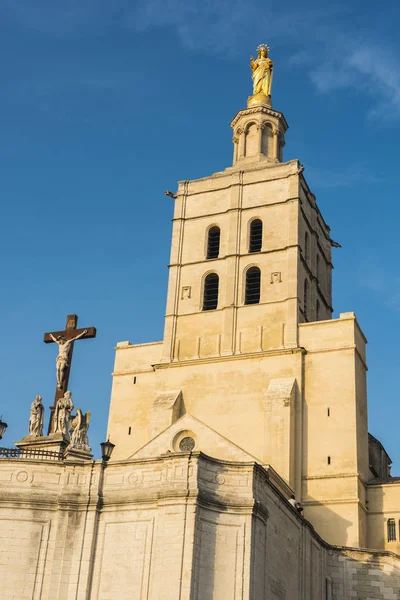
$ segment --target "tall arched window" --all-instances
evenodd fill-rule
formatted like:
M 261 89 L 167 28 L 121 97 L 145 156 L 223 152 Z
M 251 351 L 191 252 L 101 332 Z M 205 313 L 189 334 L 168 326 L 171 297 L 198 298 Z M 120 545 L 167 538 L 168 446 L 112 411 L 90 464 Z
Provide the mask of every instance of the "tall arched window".
M 245 143 L 245 157 L 253 156 L 259 153 L 259 146 L 258 148 L 259 140 L 259 133 L 256 124 L 252 123 L 248 128 L 246 132 Z
M 318 298 L 316 301 L 316 321 L 319 321 L 320 317 L 320 303 Z
M 209 229 L 208 233 L 207 246 L 207 252 L 206 259 L 213 259 L 218 258 L 219 254 L 220 244 L 220 230 L 218 226 L 214 226 Z
M 274 146 L 273 141 L 273 134 L 271 124 L 264 122 L 261 133 L 261 153 L 265 156 L 269 156 L 267 157 L 273 158 L 273 150 Z
M 211 310 L 215 310 L 218 305 L 218 300 L 219 278 L 216 273 L 211 273 L 206 276 L 204 283 L 203 311 Z
M 309 258 L 309 236 L 308 232 L 305 232 L 304 244 L 305 248 L 305 259 L 308 260 Z
M 309 295 L 308 288 L 308 281 L 309 280 L 305 279 L 304 284 L 304 291 L 303 308 L 305 319 L 308 320 L 308 293 Z
M 387 520 L 387 536 L 388 542 L 395 541 L 396 541 L 396 524 L 395 519 L 391 518 Z
M 252 267 L 247 270 L 246 274 L 245 295 L 245 304 L 256 304 L 260 302 L 260 296 L 261 274 L 259 267 Z
M 261 219 L 254 219 L 250 224 L 249 252 L 252 253 L 261 251 L 262 247 L 262 235 L 263 225 Z

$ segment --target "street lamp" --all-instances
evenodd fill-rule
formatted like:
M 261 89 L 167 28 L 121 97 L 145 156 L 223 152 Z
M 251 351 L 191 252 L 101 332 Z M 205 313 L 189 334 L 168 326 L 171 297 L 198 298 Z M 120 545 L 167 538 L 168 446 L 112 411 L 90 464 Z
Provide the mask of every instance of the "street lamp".
M 0 417 L 0 440 L 8 427 L 7 423 L 6 423 L 2 421 L 2 417 Z
M 114 449 L 115 445 L 108 440 L 106 441 L 108 442 L 103 442 L 99 445 L 101 445 L 102 455 L 102 459 L 104 462 L 108 462 Z

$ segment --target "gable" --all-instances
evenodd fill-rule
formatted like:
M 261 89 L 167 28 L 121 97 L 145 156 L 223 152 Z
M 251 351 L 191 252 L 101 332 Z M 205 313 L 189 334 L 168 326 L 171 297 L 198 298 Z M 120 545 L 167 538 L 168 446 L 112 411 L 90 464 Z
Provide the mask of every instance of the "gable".
M 209 456 L 223 460 L 230 460 L 244 462 L 252 461 L 262 462 L 207 425 L 195 417 L 187 413 L 176 421 L 135 453 L 129 458 L 148 458 L 157 457 L 168 452 L 175 452 L 193 450 L 203 452 Z

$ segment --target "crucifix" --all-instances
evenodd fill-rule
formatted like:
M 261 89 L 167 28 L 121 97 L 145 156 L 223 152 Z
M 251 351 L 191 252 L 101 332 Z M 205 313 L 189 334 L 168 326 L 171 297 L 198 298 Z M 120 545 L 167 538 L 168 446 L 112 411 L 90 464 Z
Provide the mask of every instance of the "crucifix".
M 68 385 L 73 352 L 74 342 L 79 339 L 86 339 L 96 337 L 96 329 L 92 327 L 85 329 L 77 329 L 78 317 L 74 314 L 67 316 L 65 331 L 45 333 L 44 338 L 44 343 L 57 343 L 59 351 L 56 361 L 56 367 L 57 383 L 54 401 L 54 406 L 50 407 L 51 412 L 48 433 L 53 433 L 53 417 L 57 404 L 68 389 Z

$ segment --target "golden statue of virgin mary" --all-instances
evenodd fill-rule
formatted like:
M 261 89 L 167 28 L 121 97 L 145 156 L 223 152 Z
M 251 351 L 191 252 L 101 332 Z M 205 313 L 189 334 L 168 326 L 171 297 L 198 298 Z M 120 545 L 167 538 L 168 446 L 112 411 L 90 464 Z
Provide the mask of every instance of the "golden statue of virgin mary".
M 253 87 L 253 96 L 249 98 L 249 103 L 266 103 L 270 104 L 271 91 L 273 71 L 273 62 L 268 56 L 269 46 L 265 44 L 260 44 L 257 49 L 258 55 L 255 61 L 252 55 L 250 58 L 250 66 L 252 71 Z

